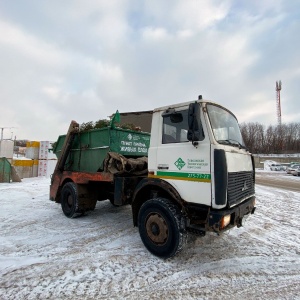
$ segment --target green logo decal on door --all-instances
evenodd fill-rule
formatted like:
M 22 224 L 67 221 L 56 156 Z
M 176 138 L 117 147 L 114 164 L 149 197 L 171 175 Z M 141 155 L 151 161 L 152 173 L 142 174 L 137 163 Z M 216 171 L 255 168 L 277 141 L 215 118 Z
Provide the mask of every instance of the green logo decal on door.
M 187 164 L 180 158 L 179 157 L 175 163 L 174 163 L 176 167 L 180 170 Z

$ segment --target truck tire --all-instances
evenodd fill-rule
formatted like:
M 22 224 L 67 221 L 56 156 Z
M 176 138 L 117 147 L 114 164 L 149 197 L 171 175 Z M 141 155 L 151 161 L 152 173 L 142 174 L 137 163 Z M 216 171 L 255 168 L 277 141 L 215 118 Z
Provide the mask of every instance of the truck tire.
M 79 214 L 79 208 L 78 193 L 76 184 L 72 182 L 67 182 L 63 187 L 61 193 L 61 205 L 63 212 L 68 218 L 72 218 Z
M 138 224 L 140 236 L 146 248 L 153 254 L 161 258 L 167 259 L 175 255 L 182 250 L 187 240 L 187 233 L 185 229 L 185 223 L 179 208 L 169 200 L 164 198 L 157 198 L 146 201 L 141 207 L 138 216 Z

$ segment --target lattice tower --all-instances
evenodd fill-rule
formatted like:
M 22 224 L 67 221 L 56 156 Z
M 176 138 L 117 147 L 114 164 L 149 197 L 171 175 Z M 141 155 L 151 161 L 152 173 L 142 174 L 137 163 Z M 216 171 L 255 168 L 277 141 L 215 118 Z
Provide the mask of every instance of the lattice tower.
M 280 80 L 278 81 L 276 81 L 276 100 L 277 116 L 277 121 L 279 126 L 281 126 L 281 107 L 280 96 L 280 92 L 282 88 L 282 84 Z

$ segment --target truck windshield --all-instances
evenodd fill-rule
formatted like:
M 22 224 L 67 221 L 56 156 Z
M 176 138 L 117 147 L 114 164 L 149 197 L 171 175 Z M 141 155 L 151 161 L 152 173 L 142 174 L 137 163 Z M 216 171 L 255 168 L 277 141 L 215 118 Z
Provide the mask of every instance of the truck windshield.
M 238 123 L 235 117 L 231 113 L 224 109 L 216 105 L 208 104 L 207 107 L 208 114 L 213 133 L 216 141 L 221 144 L 226 144 L 234 146 L 241 148 L 245 148 L 245 147 L 240 130 Z

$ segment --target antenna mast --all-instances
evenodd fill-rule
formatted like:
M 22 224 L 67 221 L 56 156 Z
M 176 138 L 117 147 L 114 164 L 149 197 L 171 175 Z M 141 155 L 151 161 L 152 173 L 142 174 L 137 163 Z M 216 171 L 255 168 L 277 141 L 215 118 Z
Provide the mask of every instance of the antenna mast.
M 280 97 L 280 93 L 282 86 L 281 88 L 282 84 L 280 79 L 279 81 L 276 81 L 276 100 L 277 116 L 277 121 L 279 126 L 281 126 L 281 106 Z

